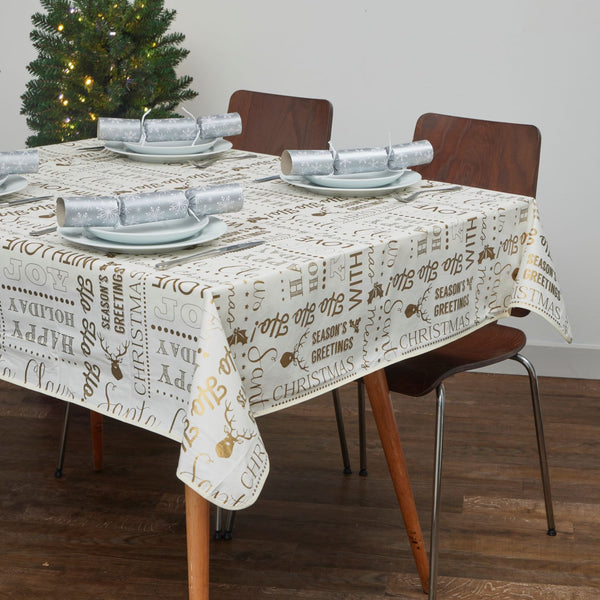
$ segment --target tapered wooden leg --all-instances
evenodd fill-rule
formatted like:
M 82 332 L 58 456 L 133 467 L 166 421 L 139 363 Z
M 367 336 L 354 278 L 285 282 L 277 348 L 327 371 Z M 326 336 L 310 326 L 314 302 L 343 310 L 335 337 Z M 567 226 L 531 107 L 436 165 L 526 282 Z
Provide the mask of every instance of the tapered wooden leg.
M 94 471 L 101 471 L 103 468 L 103 416 L 96 412 L 90 410 L 90 420 L 92 444 L 93 464 Z
M 410 544 L 424 592 L 428 594 L 429 586 L 429 570 L 428 559 L 414 500 L 397 425 L 392 407 L 386 378 L 383 369 L 363 377 L 367 391 L 390 473 L 403 518 Z
M 189 600 L 209 600 L 209 549 L 210 527 L 210 503 L 189 487 L 185 486 L 188 571 Z

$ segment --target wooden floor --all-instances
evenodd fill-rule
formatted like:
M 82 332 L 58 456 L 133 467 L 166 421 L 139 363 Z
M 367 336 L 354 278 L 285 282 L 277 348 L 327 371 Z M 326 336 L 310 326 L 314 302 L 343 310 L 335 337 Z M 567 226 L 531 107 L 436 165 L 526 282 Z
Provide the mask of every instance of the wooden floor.
M 541 387 L 558 533 L 554 539 L 545 535 L 545 519 L 527 382 L 523 377 L 470 373 L 453 378 L 448 385 L 445 456 L 442 497 L 439 599 L 472 599 L 583 600 L 600 598 L 600 381 L 541 379 Z M 174 476 L 179 447 L 173 442 L 112 420 L 105 423 L 106 469 L 101 473 L 91 472 L 87 414 L 78 407 L 74 412 L 63 479 L 52 476 L 64 406 L 60 401 L 0 383 L 0 599 L 89 600 L 160 598 L 185 600 L 187 585 L 183 484 Z M 238 515 L 233 540 L 211 544 L 211 600 L 335 600 L 424 599 L 418 580 L 372 419 L 368 414 L 369 477 L 342 474 L 331 397 L 325 396 L 260 420 L 260 424 L 272 461 L 271 473 L 259 502 Z M 425 537 L 429 537 L 434 397 L 418 400 L 396 397 L 395 406 Z M 347 430 L 354 461 L 358 460 L 354 386 L 344 389 Z

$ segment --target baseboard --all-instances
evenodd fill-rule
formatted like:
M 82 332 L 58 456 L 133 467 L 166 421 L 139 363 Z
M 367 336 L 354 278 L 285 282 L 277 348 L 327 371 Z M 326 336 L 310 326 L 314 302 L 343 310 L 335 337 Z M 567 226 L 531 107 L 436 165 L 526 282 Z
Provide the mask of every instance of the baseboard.
M 555 345 L 537 345 L 528 343 L 522 353 L 531 361 L 538 375 L 543 376 L 588 379 L 600 379 L 600 347 L 570 344 Z M 496 365 L 479 370 L 485 372 L 516 374 L 525 374 L 523 367 L 514 361 L 509 360 Z

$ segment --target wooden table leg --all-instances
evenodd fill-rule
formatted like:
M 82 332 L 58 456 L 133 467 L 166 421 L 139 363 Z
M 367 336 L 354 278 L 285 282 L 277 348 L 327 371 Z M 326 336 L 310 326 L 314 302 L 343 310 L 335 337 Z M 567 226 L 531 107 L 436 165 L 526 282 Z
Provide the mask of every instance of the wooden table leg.
M 392 407 L 386 378 L 384 370 L 380 370 L 363 377 L 390 473 L 421 582 L 424 593 L 428 593 L 429 587 L 429 572 L 428 559 L 414 500 L 397 425 Z
M 210 528 L 210 503 L 187 485 L 185 485 L 186 513 L 187 550 L 188 558 L 188 576 L 189 600 L 209 600 L 209 550 Z
M 90 411 L 90 420 L 92 444 L 93 464 L 94 471 L 99 471 L 103 470 L 103 415 L 94 411 Z

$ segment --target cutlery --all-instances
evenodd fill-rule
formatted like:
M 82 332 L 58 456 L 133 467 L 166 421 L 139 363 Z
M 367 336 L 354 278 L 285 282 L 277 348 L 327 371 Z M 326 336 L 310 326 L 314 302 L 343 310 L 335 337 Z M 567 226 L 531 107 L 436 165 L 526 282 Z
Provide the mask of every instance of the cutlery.
M 57 226 L 55 224 L 54 226 L 50 226 L 45 228 L 37 229 L 30 231 L 30 235 L 33 236 L 40 236 L 45 234 L 54 232 L 57 230 Z
M 198 259 L 221 254 L 250 248 L 265 243 L 264 239 L 255 241 L 239 243 L 217 248 L 206 250 L 183 257 L 159 262 L 154 267 L 159 270 L 164 270 L 172 266 L 178 265 Z
M 280 177 L 280 175 L 272 175 L 274 176 L 269 176 L 253 180 L 255 182 L 264 182 L 279 179 Z
M 418 196 L 424 193 L 431 193 L 438 192 L 459 190 L 463 186 L 457 185 L 452 186 L 444 187 L 436 187 L 420 189 L 405 197 L 403 197 L 396 195 L 392 196 L 396 199 L 402 202 L 408 202 L 412 200 Z
M 257 154 L 250 153 L 239 156 L 216 157 L 212 159 L 206 160 L 200 163 L 189 161 L 188 164 L 196 168 L 201 169 L 206 168 L 210 166 L 214 163 L 226 160 L 239 160 L 253 158 L 257 157 Z
M 12 200 L 7 203 L 8 206 L 12 206 L 24 204 L 40 200 L 44 200 L 53 197 L 49 195 L 46 196 L 33 197 L 29 198 Z

